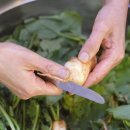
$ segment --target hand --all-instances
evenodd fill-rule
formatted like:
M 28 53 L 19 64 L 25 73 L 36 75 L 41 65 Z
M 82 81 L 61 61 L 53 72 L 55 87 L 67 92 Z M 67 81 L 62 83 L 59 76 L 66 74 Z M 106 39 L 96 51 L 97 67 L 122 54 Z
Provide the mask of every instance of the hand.
M 66 80 L 69 75 L 69 72 L 63 67 L 62 66 L 47 59 L 43 58 L 37 54 L 25 48 L 15 44 L 7 43 L 1 43 L 0 46 L 0 82 L 7 86 L 9 89 L 19 97 L 23 99 L 27 99 L 33 96 L 42 95 L 57 95 L 61 94 L 62 91 L 59 89 L 53 84 L 48 81 L 45 81 L 40 78 L 34 74 L 34 70 L 36 70 L 41 72 L 44 74 L 50 75 L 55 78 L 59 78 L 63 80 Z
M 95 56 L 99 50 L 102 45 L 103 49 L 103 52 L 101 56 L 99 57 L 98 62 L 94 69 L 93 70 L 89 75 L 89 76 L 84 85 L 86 86 L 90 86 L 96 84 L 102 80 L 109 72 L 110 70 L 120 63 L 124 56 L 125 50 L 125 29 L 127 13 L 128 3 L 130 1 L 126 0 L 121 1 L 115 0 L 107 0 L 107 1 L 104 6 L 99 12 L 96 18 L 93 28 L 92 32 L 89 38 L 84 45 L 81 50 L 78 57 L 81 61 L 85 63 L 92 59 Z

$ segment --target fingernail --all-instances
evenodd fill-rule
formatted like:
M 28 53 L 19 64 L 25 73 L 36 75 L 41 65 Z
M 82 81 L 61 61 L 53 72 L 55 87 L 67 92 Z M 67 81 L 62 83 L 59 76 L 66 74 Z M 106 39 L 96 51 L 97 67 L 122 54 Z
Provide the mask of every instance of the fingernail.
M 83 62 L 84 62 L 88 61 L 89 57 L 88 53 L 84 52 L 83 52 L 79 55 L 79 59 Z
M 68 78 L 69 76 L 69 71 L 66 69 L 60 69 L 58 73 L 60 75 L 58 76 L 64 79 Z

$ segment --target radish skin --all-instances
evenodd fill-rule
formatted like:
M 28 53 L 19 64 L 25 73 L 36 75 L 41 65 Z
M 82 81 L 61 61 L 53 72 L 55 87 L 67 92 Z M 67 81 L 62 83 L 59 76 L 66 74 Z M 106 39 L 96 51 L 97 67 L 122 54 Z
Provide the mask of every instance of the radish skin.
M 91 70 L 96 63 L 96 58 L 93 58 L 92 60 L 85 64 L 86 63 L 82 63 L 79 59 L 78 61 L 78 58 L 74 57 L 75 58 L 71 58 L 68 62 L 65 63 L 65 67 L 68 68 L 69 72 L 70 70 L 70 74 L 69 81 L 72 81 L 80 85 L 83 85 L 85 82 Z
M 66 124 L 64 120 L 59 120 L 61 121 L 54 121 L 53 123 L 52 130 L 67 130 Z

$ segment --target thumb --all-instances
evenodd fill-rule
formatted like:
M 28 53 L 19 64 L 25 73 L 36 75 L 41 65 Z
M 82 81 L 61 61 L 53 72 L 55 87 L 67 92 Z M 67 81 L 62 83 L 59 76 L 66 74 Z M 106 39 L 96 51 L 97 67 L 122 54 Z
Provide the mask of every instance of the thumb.
M 83 46 L 78 56 L 79 60 L 85 63 L 92 59 L 97 53 L 99 50 L 102 42 L 106 35 L 107 35 L 107 31 L 106 27 L 104 27 L 100 24 L 101 25 L 96 25 L 96 27 L 94 27 L 92 32 L 89 38 Z

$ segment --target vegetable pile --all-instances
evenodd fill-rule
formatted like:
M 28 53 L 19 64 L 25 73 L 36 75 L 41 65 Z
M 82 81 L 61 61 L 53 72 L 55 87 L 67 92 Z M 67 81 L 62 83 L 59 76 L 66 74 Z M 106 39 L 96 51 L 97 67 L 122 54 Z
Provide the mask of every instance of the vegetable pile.
M 21 100 L 10 92 L 4 85 L 0 84 L 0 130 L 130 130 L 130 66 L 130 37 L 128 37 L 126 42 L 127 46 L 126 54 L 125 58 L 122 63 L 111 72 L 101 83 L 97 85 L 92 87 L 92 89 L 103 95 L 106 101 L 106 104 L 100 105 L 77 96 L 64 93 L 59 96 L 43 96 L 35 97 L 25 101 Z M 0 38 L 0 41 L 6 41 L 6 40 L 15 42 L 34 51 L 42 56 L 46 57 L 55 61 L 61 64 L 63 64 L 67 61 L 72 57 L 77 55 L 80 49 L 86 38 L 82 33 L 82 19 L 80 15 L 75 12 L 64 12 L 58 15 L 48 16 L 40 16 L 36 18 L 31 18 L 26 20 L 18 26 L 14 28 L 14 31 L 10 34 Z

